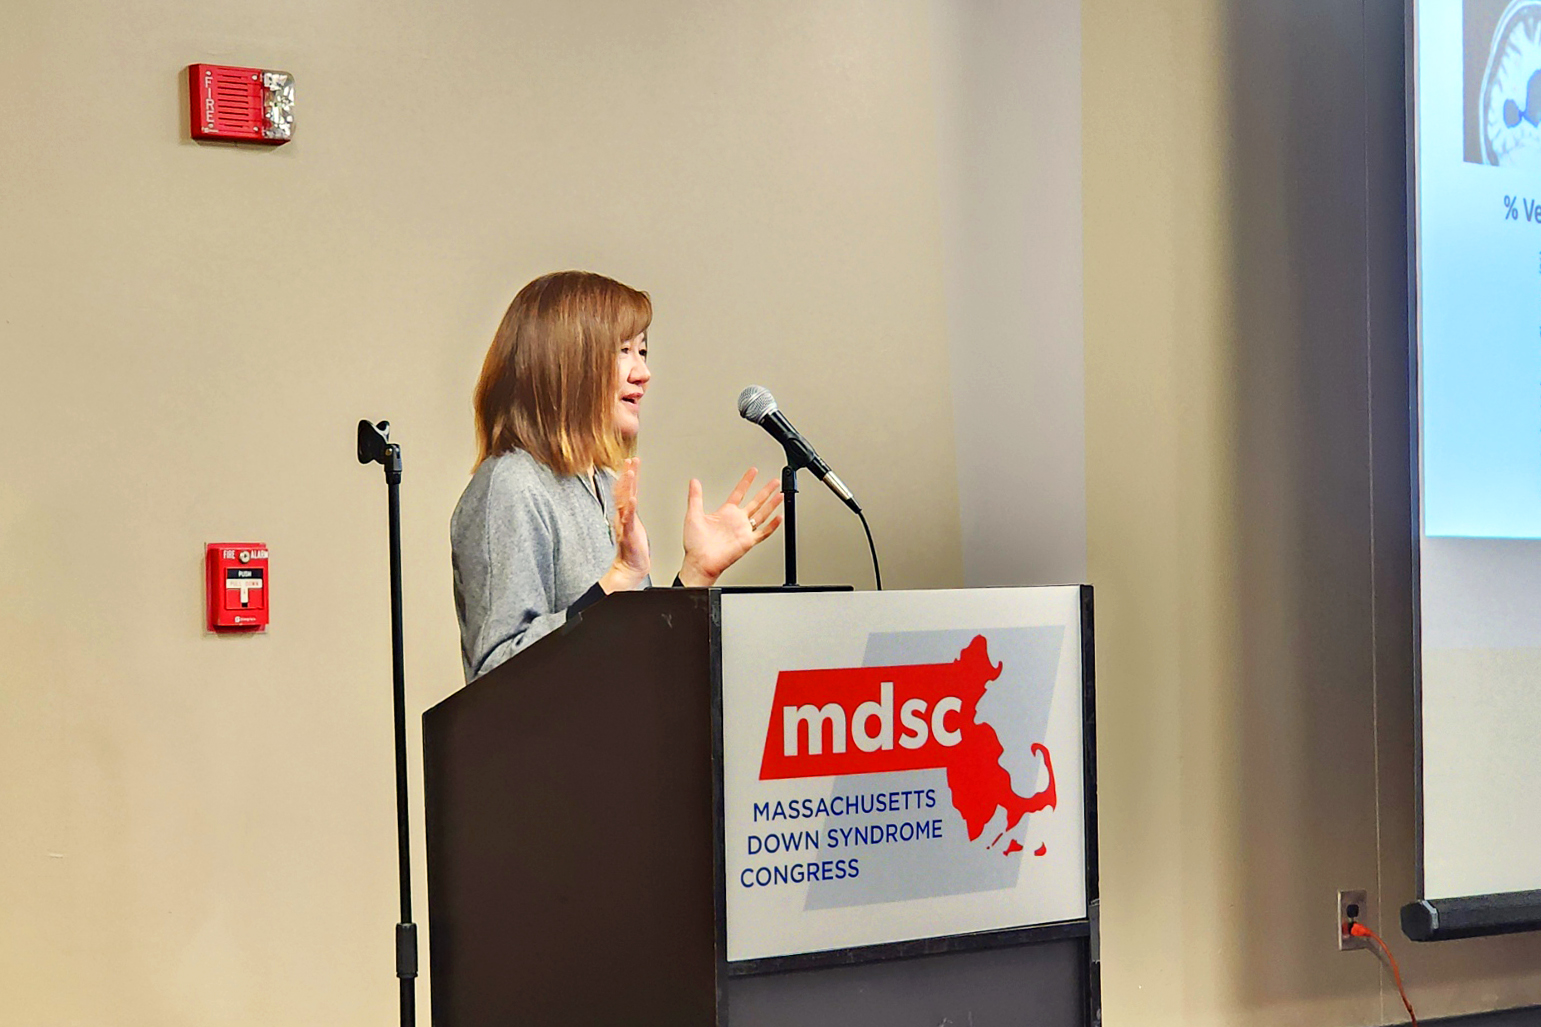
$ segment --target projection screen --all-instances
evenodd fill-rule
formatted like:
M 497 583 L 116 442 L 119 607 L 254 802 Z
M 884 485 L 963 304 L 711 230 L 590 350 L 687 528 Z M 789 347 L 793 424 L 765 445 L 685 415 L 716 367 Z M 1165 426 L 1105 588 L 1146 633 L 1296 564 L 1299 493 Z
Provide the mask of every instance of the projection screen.
M 1412 284 L 1414 300 L 1412 400 L 1416 561 L 1419 842 L 1419 900 L 1402 908 L 1403 931 L 1420 941 L 1541 928 L 1541 0 L 1412 0 L 1409 66 Z

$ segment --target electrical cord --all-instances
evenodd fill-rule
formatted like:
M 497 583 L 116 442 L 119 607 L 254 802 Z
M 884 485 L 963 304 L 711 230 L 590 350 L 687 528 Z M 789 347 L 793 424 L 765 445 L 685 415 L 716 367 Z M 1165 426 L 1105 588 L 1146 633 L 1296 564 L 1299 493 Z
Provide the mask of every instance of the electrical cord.
M 860 510 L 856 511 L 864 529 L 873 561 L 876 589 L 882 590 L 882 582 L 878 559 L 871 531 L 864 514 Z
M 1384 953 L 1403 1003 L 1410 1017 L 1411 1027 L 1417 1027 L 1418 1022 L 1404 987 L 1399 968 L 1386 942 L 1373 930 L 1358 922 L 1350 922 L 1347 926 L 1347 933 L 1354 937 L 1371 939 Z

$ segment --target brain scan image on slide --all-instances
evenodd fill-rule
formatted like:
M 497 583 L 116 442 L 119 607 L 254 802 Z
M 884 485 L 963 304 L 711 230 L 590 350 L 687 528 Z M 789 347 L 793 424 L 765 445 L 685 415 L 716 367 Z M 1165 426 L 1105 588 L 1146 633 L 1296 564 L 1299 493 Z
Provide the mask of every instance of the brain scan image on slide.
M 1504 9 L 1490 36 L 1478 100 L 1478 118 L 1482 134 L 1482 163 L 1499 166 L 1541 170 L 1541 0 L 1515 0 Z M 1474 40 L 1467 39 L 1469 51 Z

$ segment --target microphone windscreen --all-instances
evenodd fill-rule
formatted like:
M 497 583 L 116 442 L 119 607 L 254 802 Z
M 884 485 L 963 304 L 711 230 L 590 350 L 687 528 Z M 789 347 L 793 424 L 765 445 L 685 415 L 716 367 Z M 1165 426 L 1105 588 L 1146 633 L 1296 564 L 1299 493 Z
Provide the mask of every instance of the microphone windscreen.
M 740 394 L 738 400 L 738 409 L 741 416 L 750 421 L 758 423 L 766 416 L 778 409 L 778 405 L 769 390 L 761 386 L 753 385 L 744 389 Z

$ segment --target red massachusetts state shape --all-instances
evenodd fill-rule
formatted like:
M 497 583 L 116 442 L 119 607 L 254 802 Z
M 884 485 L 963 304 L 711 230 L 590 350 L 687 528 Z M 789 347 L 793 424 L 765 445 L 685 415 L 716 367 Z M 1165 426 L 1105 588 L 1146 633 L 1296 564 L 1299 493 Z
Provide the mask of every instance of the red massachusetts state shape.
M 977 707 L 988 683 L 999 677 L 1003 666 L 991 666 L 983 636 L 975 638 L 960 656 L 960 662 L 976 665 L 982 663 L 989 673 L 969 676 L 969 692 L 962 695 L 964 720 L 961 743 L 952 750 L 953 755 L 946 768 L 953 804 L 964 820 L 970 840 L 976 840 L 997 809 L 1005 809 L 1007 817 L 1006 831 L 1013 829 L 1024 815 L 1056 806 L 1057 797 L 1050 751 L 1041 744 L 1033 744 L 1030 751 L 1043 758 L 1048 772 L 1048 783 L 1044 790 L 1028 797 L 1019 796 L 1013 788 L 1009 772 L 1000 764 L 1004 751 L 994 728 L 978 720 Z

